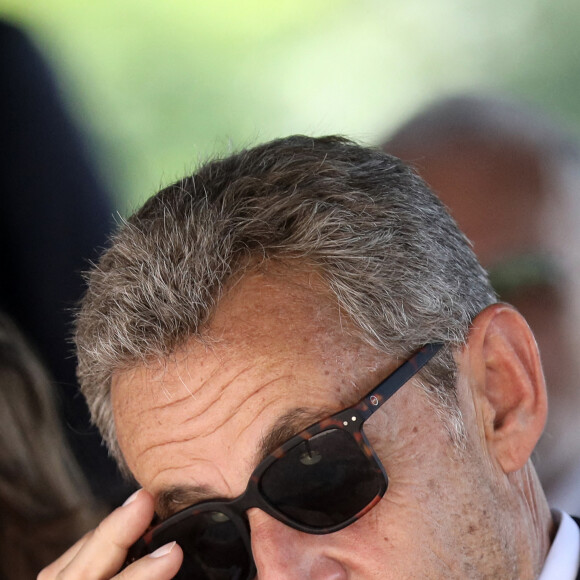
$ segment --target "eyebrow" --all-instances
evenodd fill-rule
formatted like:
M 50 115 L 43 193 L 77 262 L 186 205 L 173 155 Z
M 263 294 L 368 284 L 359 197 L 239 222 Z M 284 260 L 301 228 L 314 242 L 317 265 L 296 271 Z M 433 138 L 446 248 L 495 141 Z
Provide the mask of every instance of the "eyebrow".
M 311 409 L 305 408 L 295 408 L 281 416 L 274 426 L 261 438 L 255 457 L 255 465 L 261 463 L 264 459 L 285 442 L 312 424 L 333 414 L 332 410 L 328 408 Z M 187 507 L 201 502 L 221 498 L 215 489 L 209 486 L 199 485 L 176 485 L 163 489 L 156 498 L 156 513 L 161 519 L 165 519 L 175 513 Z
M 326 417 L 330 416 L 336 412 L 327 407 L 315 409 L 301 408 L 293 409 L 282 415 L 270 431 L 262 437 L 256 456 L 256 466 L 260 463 L 277 448 L 290 439 L 311 425 Z
M 165 519 L 184 508 L 210 499 L 218 497 L 214 490 L 210 486 L 187 485 L 177 485 L 163 489 L 157 497 L 155 503 L 156 505 L 155 510 L 160 519 Z

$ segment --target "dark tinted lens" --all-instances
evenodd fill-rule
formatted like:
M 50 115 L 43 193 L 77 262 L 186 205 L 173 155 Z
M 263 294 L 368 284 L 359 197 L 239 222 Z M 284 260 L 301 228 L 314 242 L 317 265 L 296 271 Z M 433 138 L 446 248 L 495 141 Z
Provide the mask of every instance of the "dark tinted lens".
M 377 496 L 385 482 L 381 474 L 372 464 L 349 433 L 338 429 L 332 429 L 321 433 L 297 445 L 276 461 L 266 470 L 261 479 L 261 490 L 263 495 L 271 505 L 289 518 L 313 529 L 322 529 L 340 524 L 351 518 L 369 504 Z
M 192 516 L 179 522 L 155 536 L 154 540 L 156 547 L 175 539 L 184 551 L 184 562 L 178 574 L 175 578 L 181 580 L 247 580 L 252 566 L 252 562 L 241 531 L 236 525 L 226 514 L 216 511 L 209 511 Z

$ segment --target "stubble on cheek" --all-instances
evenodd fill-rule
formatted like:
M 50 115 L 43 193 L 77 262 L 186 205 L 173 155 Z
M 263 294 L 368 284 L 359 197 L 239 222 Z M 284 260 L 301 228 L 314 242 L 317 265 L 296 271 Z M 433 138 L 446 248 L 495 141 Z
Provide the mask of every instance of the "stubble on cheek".
M 429 479 L 429 490 L 433 498 L 440 501 L 430 502 L 430 518 L 435 523 L 432 552 L 448 569 L 448 578 L 479 580 L 489 580 L 501 578 L 519 580 L 523 578 L 519 569 L 516 545 L 516 532 L 503 523 L 513 507 L 509 505 L 508 493 L 495 483 L 487 468 L 470 456 L 468 450 L 467 455 L 468 459 L 458 459 L 450 465 L 455 471 L 447 481 L 436 479 Z M 450 486 L 451 482 L 455 482 L 455 487 Z
M 419 417 L 409 425 L 395 420 L 372 428 L 370 438 L 375 437 L 388 426 L 392 429 L 386 442 L 378 442 L 375 446 L 389 475 L 389 487 L 384 498 L 368 515 L 369 527 L 390 570 L 398 572 L 392 578 L 429 578 L 440 580 L 448 578 L 478 580 L 505 578 L 520 579 L 514 543 L 515 533 L 503 526 L 504 515 L 509 508 L 507 491 L 498 486 L 489 464 L 477 444 L 468 444 L 464 450 L 454 447 L 443 424 L 436 418 L 420 422 Z

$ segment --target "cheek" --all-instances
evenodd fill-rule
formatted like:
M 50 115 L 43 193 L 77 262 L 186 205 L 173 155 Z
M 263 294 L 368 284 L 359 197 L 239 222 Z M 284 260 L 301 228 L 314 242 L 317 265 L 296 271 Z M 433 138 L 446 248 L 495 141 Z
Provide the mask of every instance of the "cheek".
M 393 493 L 406 495 L 408 490 L 412 492 L 409 497 L 414 497 L 417 502 L 421 497 L 432 495 L 435 483 L 448 477 L 450 470 L 457 468 L 458 453 L 449 431 L 449 427 L 438 415 L 424 394 L 416 388 L 410 389 L 406 397 L 402 397 L 385 413 L 378 413 L 364 426 L 365 433 L 387 472 L 389 483 L 387 494 Z
M 348 536 L 344 542 L 345 552 L 350 553 L 354 560 L 356 550 L 360 561 L 360 547 L 363 546 L 364 567 L 370 578 L 373 571 L 381 578 L 423 578 L 428 569 L 430 578 L 462 578 L 473 577 L 467 572 L 481 556 L 480 546 L 490 537 L 499 537 L 498 531 L 493 528 L 500 517 L 499 511 L 491 498 L 482 493 L 473 493 L 481 484 L 475 475 L 464 469 L 457 469 L 456 473 L 445 474 L 443 470 L 421 479 L 410 474 L 393 477 L 393 482 L 382 501 L 360 520 L 347 529 Z
M 366 520 L 369 525 L 368 540 L 395 554 L 425 552 L 425 558 L 430 558 L 432 553 L 453 553 L 463 541 L 462 535 L 477 525 L 478 516 L 489 500 L 484 491 L 475 492 L 486 488 L 485 480 L 491 485 L 492 471 L 478 442 L 470 442 L 467 454 L 461 453 L 452 441 L 448 429 L 424 397 L 418 397 L 413 401 L 400 401 L 395 412 L 376 417 L 365 431 L 388 474 L 389 484 L 385 497 L 361 522 Z
M 351 570 L 359 572 L 361 577 L 375 578 L 424 578 L 427 570 L 430 578 L 448 578 L 449 563 L 457 556 L 458 538 L 446 530 L 447 526 L 441 520 L 428 511 L 418 508 L 415 502 L 406 502 L 398 496 L 393 499 L 386 496 L 378 505 L 360 520 L 345 530 L 345 535 L 342 545 L 343 560 Z

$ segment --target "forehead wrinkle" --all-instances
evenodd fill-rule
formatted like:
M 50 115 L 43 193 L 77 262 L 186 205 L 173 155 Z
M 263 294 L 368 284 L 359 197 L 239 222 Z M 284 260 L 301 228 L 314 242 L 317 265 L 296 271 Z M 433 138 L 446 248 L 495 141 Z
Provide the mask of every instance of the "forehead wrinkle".
M 177 378 L 182 385 L 186 388 L 187 394 L 183 397 L 156 404 L 148 408 L 140 410 L 137 414 L 137 418 L 141 418 L 144 415 L 148 414 L 153 411 L 162 411 L 171 407 L 193 400 L 197 401 L 201 392 L 222 367 L 216 367 L 194 392 L 187 386 L 180 373 L 177 373 Z M 218 390 L 219 394 L 212 400 L 208 401 L 205 407 L 201 409 L 198 415 L 205 413 L 210 407 L 220 400 L 225 390 L 230 386 L 232 382 L 236 380 L 246 372 L 250 370 L 250 365 L 242 370 L 226 382 L 221 389 Z M 162 381 L 161 387 L 166 397 L 170 396 L 166 388 L 164 388 Z M 184 424 L 197 417 L 192 417 L 184 420 L 181 424 Z M 188 370 L 188 375 L 191 376 Z
M 151 444 L 140 451 L 136 456 L 138 460 L 151 451 L 176 443 L 177 444 L 186 442 L 196 438 L 202 439 L 211 435 L 224 426 L 228 421 L 232 419 L 233 415 L 225 413 L 221 422 L 214 423 L 212 429 L 204 433 L 199 435 L 189 433 L 186 437 L 178 439 L 174 437 L 169 441 L 165 441 Z M 196 420 L 213 405 L 218 402 L 230 384 L 250 368 L 244 369 L 234 377 L 223 387 L 219 396 L 193 417 L 188 417 L 179 424 L 182 426 Z M 275 378 L 263 384 L 244 401 L 246 404 L 254 397 L 260 394 L 261 391 L 276 382 L 285 378 L 285 375 Z M 154 407 L 149 410 L 154 410 L 162 408 L 166 408 L 171 405 L 164 405 L 161 407 Z M 247 427 L 242 430 L 242 433 L 253 424 L 254 420 Z M 261 414 L 266 411 L 269 405 L 259 413 Z M 274 400 L 269 404 L 275 404 Z M 183 402 L 183 398 L 182 400 L 178 402 Z
M 162 476 L 172 472 L 181 470 L 183 466 L 170 465 L 163 467 L 158 471 L 148 484 L 148 489 L 154 489 L 157 480 Z M 204 463 L 208 464 L 212 467 L 216 466 L 211 460 L 203 457 L 187 457 L 187 466 L 191 462 Z M 191 487 L 209 489 L 214 497 L 216 495 L 213 491 L 214 487 L 201 484 L 191 484 L 176 484 L 177 487 L 182 487 L 187 488 Z M 220 474 L 222 483 L 224 484 L 225 488 L 229 489 L 227 482 L 219 470 L 218 471 Z M 161 491 L 175 486 L 173 484 L 162 487 Z M 189 479 L 196 479 L 192 477 Z
M 182 403 L 189 401 L 192 398 L 189 394 L 184 397 L 179 399 L 173 399 L 166 402 L 160 404 L 156 404 L 148 408 L 143 409 L 139 411 L 136 415 L 138 419 L 141 419 L 143 415 L 146 415 L 153 411 L 162 411 L 170 407 L 176 406 Z
M 197 392 L 204 388 L 205 383 L 211 379 L 220 369 L 221 365 L 215 368 L 198 388 L 192 391 L 183 377 L 186 373 L 188 379 L 192 379 L 193 375 L 189 372 L 189 365 L 190 355 L 187 354 L 186 345 L 166 358 L 160 358 L 156 362 L 145 366 L 141 369 L 146 373 L 144 378 L 140 381 L 151 388 L 157 384 L 167 400 L 167 402 L 154 405 L 149 409 L 144 409 L 137 413 L 137 418 L 151 410 L 162 410 L 167 407 L 191 399 L 197 399 Z M 173 376 L 185 390 L 187 393 L 184 397 L 178 398 L 174 398 L 167 387 L 172 381 Z M 124 374 L 132 373 L 133 378 L 128 378 L 127 382 L 132 382 L 138 367 L 127 370 Z M 217 356 L 213 348 L 206 347 L 206 353 L 211 353 Z M 183 365 L 185 367 L 185 374 L 181 371 Z M 178 356 L 179 351 L 183 353 L 182 356 Z M 177 370 L 171 372 L 171 367 Z
M 213 424 L 211 430 L 205 432 L 199 436 L 199 439 L 203 439 L 212 435 L 221 428 L 229 421 L 233 419 L 237 413 L 236 410 L 239 410 L 240 406 L 236 405 L 233 413 L 225 413 L 221 422 Z M 242 402 L 242 406 L 247 404 L 264 389 L 276 382 L 285 378 L 283 377 L 278 377 L 262 385 L 251 395 Z M 246 430 L 252 426 L 260 415 L 267 411 L 270 406 L 276 404 L 275 400 L 269 403 L 256 415 L 255 415 L 250 423 L 240 431 L 239 435 L 243 434 Z M 198 417 L 191 417 L 183 422 L 182 425 L 187 423 L 196 419 Z
M 212 406 L 220 402 L 225 393 L 232 385 L 236 381 L 243 375 L 251 370 L 251 366 L 250 364 L 225 382 L 218 390 L 218 394 L 213 400 L 208 402 L 207 406 L 203 409 L 195 416 L 189 417 L 180 424 L 183 425 L 195 420 Z M 217 368 L 202 384 L 199 388 L 200 391 L 211 379 L 217 370 Z M 218 427 L 222 426 L 228 419 L 226 418 Z M 217 428 L 207 434 L 213 433 Z
M 166 441 L 158 443 L 154 443 L 145 447 L 135 456 L 137 461 L 144 456 L 152 451 L 171 445 L 176 444 L 184 443 L 192 440 L 193 437 L 189 436 L 179 439 L 173 438 L 169 441 Z

